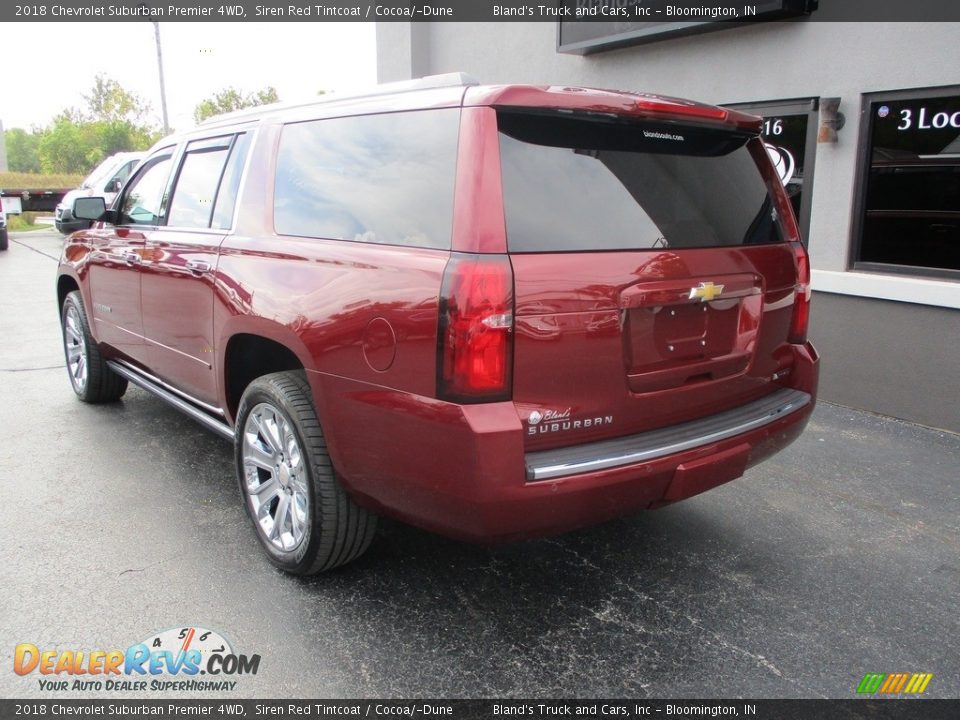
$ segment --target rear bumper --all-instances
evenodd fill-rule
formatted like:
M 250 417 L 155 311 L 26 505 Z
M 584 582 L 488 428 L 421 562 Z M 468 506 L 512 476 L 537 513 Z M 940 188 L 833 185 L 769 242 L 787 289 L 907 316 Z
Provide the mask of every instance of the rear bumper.
M 818 357 L 810 344 L 798 348 L 792 388 L 780 388 L 756 402 L 689 423 L 624 438 L 535 453 L 523 453 L 523 428 L 513 403 L 462 406 L 360 384 L 338 377 L 310 373 L 332 458 L 349 492 L 358 502 L 374 510 L 448 536 L 471 541 L 498 542 L 566 532 L 629 513 L 678 501 L 739 477 L 745 470 L 787 446 L 801 434 L 815 406 Z
M 799 390 L 783 388 L 749 404 L 697 420 L 636 435 L 527 454 L 526 459 L 526 476 L 528 481 L 534 482 L 566 477 L 637 464 L 695 449 L 736 437 L 765 426 L 800 410 L 812 402 L 811 395 Z

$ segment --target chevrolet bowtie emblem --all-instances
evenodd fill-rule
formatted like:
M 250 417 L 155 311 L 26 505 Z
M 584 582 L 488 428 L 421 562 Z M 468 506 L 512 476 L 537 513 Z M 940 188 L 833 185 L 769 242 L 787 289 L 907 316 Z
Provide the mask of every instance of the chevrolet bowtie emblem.
M 712 282 L 700 283 L 699 286 L 691 289 L 688 297 L 692 300 L 698 298 L 703 302 L 711 301 L 720 296 L 724 289 L 724 285 L 716 285 Z

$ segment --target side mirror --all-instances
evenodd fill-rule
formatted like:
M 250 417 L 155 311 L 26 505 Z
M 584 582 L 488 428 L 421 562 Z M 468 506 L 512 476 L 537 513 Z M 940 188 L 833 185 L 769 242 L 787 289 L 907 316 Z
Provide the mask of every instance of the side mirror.
M 119 193 L 122 188 L 123 182 L 120 178 L 113 178 L 107 185 L 104 192 L 111 193 Z
M 75 218 L 85 220 L 97 221 L 103 216 L 106 210 L 106 203 L 103 197 L 96 196 L 92 197 L 82 197 L 74 199 L 73 210 L 73 214 Z

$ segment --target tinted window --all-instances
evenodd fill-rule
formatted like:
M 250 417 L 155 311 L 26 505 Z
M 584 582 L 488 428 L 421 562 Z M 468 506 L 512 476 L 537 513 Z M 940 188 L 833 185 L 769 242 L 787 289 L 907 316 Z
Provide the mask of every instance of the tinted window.
M 203 228 L 209 227 L 217 191 L 229 151 L 229 139 L 216 142 L 206 141 L 189 145 L 183 159 L 172 198 L 167 224 L 174 227 Z
M 435 248 L 450 248 L 450 240 L 459 113 L 455 108 L 324 120 L 288 125 L 283 130 L 277 163 L 274 218 L 276 232 L 283 234 Z
M 870 106 L 870 163 L 858 260 L 920 269 L 938 274 L 960 271 L 960 96 L 872 102 Z
M 229 229 L 232 225 L 233 215 L 250 137 L 248 134 L 240 134 L 234 142 L 221 183 L 217 198 L 211 227 L 218 229 Z
M 801 113 L 792 115 L 764 116 L 761 136 L 774 165 L 791 201 L 795 215 L 799 218 L 801 214 L 802 194 L 806 180 L 809 185 L 809 173 L 805 173 L 805 167 L 809 114 Z
M 770 101 L 732 105 L 738 110 L 763 117 L 761 136 L 790 200 L 804 240 L 808 237 L 812 204 L 812 190 L 815 177 L 815 165 L 819 127 L 818 98 L 802 98 L 786 102 Z
M 101 162 L 85 179 L 81 185 L 81 187 L 99 188 L 106 184 L 107 180 L 110 178 L 116 162 L 113 157 L 109 157 Z
M 583 119 L 501 111 L 498 116 L 508 243 L 512 251 L 525 252 L 707 247 L 778 242 L 782 239 L 767 187 L 746 144 L 748 137 L 727 131 L 597 118 Z
M 953 162 L 942 163 L 894 164 L 886 166 L 882 163 L 875 164 L 871 173 L 869 188 L 868 207 L 870 211 L 923 211 L 960 213 L 960 156 Z
M 103 188 L 103 192 L 116 192 L 113 188 L 114 183 L 119 181 L 120 185 L 128 178 L 131 172 L 139 160 L 131 160 L 123 165 L 105 184 Z
M 170 171 L 171 159 L 170 154 L 150 159 L 131 182 L 123 198 L 121 209 L 121 224 L 158 225 L 166 203 L 166 190 Z

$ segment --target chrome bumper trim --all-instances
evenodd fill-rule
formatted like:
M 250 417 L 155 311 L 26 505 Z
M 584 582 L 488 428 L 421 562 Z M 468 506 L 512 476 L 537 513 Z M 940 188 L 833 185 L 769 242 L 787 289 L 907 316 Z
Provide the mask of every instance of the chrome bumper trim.
M 591 472 L 643 462 L 720 441 L 765 426 L 807 406 L 812 400 L 810 395 L 798 390 L 784 388 L 746 405 L 693 421 L 630 436 L 526 454 L 526 475 L 528 481 L 542 481 L 571 475 Z

